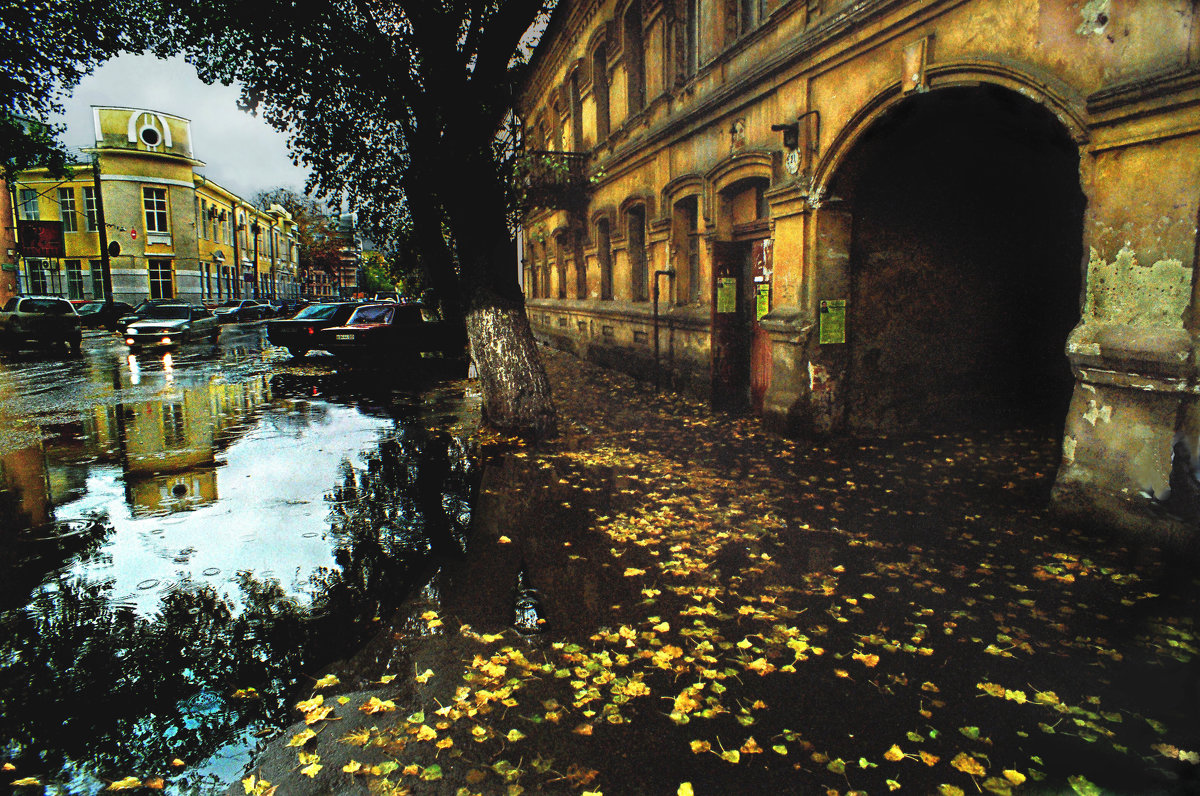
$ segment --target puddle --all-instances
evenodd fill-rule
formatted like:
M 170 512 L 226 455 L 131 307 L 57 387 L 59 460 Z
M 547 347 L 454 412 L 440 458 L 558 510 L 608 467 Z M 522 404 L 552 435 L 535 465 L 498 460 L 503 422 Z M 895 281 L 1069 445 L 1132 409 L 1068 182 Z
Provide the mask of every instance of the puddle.
M 0 734 L 4 759 L 61 793 L 94 793 L 121 777 L 171 776 L 166 793 L 217 793 L 237 778 L 266 733 L 281 723 L 291 696 L 330 662 L 355 650 L 438 559 L 463 546 L 475 478 L 467 438 L 477 422 L 477 402 L 461 381 L 438 381 L 418 396 L 386 385 L 375 390 L 330 373 L 267 375 L 250 353 L 234 350 L 233 366 L 180 368 L 193 354 L 164 359 L 72 362 L 78 389 L 96 399 L 60 423 L 70 406 L 30 413 L 17 377 L 0 396 L 0 412 L 38 431 L 0 449 L 0 526 L 7 534 L 0 561 L 8 575 L 0 585 Z M 64 401 L 49 389 L 34 398 Z

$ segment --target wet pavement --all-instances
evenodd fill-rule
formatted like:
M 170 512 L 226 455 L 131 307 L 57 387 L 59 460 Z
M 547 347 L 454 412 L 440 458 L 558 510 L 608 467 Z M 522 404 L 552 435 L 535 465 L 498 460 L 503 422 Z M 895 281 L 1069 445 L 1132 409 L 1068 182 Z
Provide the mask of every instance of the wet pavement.
M 466 556 L 447 563 L 369 645 L 330 679 L 294 696 L 292 724 L 230 793 L 486 793 L 573 792 L 617 794 L 822 793 L 1196 793 L 1200 743 L 1200 681 L 1196 668 L 1199 589 L 1194 567 L 1147 547 L 1059 523 L 1045 511 L 1059 451 L 1054 430 L 1007 430 L 814 444 L 763 433 L 751 419 L 732 418 L 555 353 L 545 352 L 563 419 L 563 438 L 529 449 L 501 439 L 486 449 L 479 502 Z M 532 597 L 541 632 L 521 633 Z
M 193 367 L 202 383 L 264 384 L 262 399 L 214 433 L 218 497 L 210 502 L 158 486 L 139 504 L 128 442 L 105 458 L 83 429 L 42 425 L 48 483 L 74 507 L 107 501 L 111 531 L 36 554 L 37 534 L 16 547 L 27 563 L 8 571 L 50 573 L 10 587 L 36 601 L 10 610 L 3 698 L 11 780 L 57 781 L 54 770 L 92 771 L 59 792 L 93 793 L 107 782 L 178 792 L 278 793 L 946 793 L 1196 793 L 1200 753 L 1200 678 L 1196 665 L 1200 589 L 1193 564 L 1099 532 L 1061 524 L 1045 510 L 1059 452 L 1055 430 L 1000 430 L 815 444 L 766 434 L 752 419 L 731 417 L 553 352 L 544 353 L 562 417 L 562 437 L 533 447 L 483 433 L 478 450 L 468 440 L 474 407 L 469 383 L 433 380 L 420 393 L 338 374 L 322 361 L 298 365 L 222 337 L 221 350 Z M 133 406 L 167 383 L 162 375 L 117 389 Z M 53 389 L 34 397 L 44 418 L 68 418 Z M 159 566 L 145 574 L 123 565 L 132 550 Z M 271 456 L 290 462 L 292 478 L 267 478 Z M 241 554 L 262 568 L 230 580 Z M 87 477 L 66 477 L 72 457 L 86 460 Z M 186 514 L 192 530 L 152 530 Z M 262 490 L 234 491 L 239 480 L 264 479 Z M 258 731 L 267 744 L 246 769 Z M 202 578 L 208 589 L 176 588 Z
M 96 793 L 138 771 L 138 782 L 173 793 L 214 793 L 238 778 L 257 746 L 286 718 L 288 694 L 331 662 L 360 648 L 413 585 L 425 579 L 439 557 L 462 551 L 475 481 L 470 436 L 478 426 L 478 400 L 465 380 L 434 371 L 397 380 L 380 373 L 340 372 L 332 358 L 316 354 L 298 362 L 266 344 L 263 323 L 223 327 L 220 341 L 132 355 L 109 334 L 89 333 L 79 358 L 55 351 L 0 354 L 0 529 L 4 536 L 0 590 L 0 751 L 5 767 L 4 784 L 21 792 Z

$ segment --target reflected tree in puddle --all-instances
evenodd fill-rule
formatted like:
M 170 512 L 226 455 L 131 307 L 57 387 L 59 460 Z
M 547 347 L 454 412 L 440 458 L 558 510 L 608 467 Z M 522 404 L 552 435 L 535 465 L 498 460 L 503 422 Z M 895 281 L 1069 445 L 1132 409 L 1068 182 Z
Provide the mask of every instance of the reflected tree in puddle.
M 89 580 L 79 572 L 103 571 L 103 543 L 113 529 L 102 522 L 78 544 L 56 546 L 40 559 L 13 546 L 6 557 L 17 554 L 31 578 L 8 596 L 0 613 L 0 698 L 4 759 L 14 763 L 21 775 L 35 774 L 64 793 L 93 793 L 121 777 L 168 777 L 168 793 L 208 793 L 226 786 L 249 759 L 258 735 L 286 723 L 290 698 L 330 661 L 361 646 L 377 627 L 373 620 L 428 579 L 438 558 L 462 552 L 475 474 L 467 443 L 444 432 L 429 431 L 413 418 L 402 418 L 353 462 L 346 458 L 333 489 L 327 495 L 329 536 L 337 566 L 318 568 L 307 580 L 311 605 L 303 605 L 276 580 L 254 572 L 239 572 L 234 593 L 225 594 L 184 577 L 164 592 L 152 615 L 121 595 L 112 580 Z M 15 527 L 30 527 L 16 490 L 0 487 L 0 518 L 13 518 Z
M 378 451 L 368 459 L 366 469 L 357 469 L 344 460 L 338 486 L 327 496 L 338 570 L 327 570 L 313 577 L 313 583 L 319 586 L 318 603 L 336 614 L 338 605 L 353 604 L 365 610 L 396 604 L 398 598 L 427 580 L 436 559 L 460 556 L 463 552 L 476 476 L 465 442 L 441 431 L 429 432 L 413 423 L 401 426 L 395 435 L 381 442 Z

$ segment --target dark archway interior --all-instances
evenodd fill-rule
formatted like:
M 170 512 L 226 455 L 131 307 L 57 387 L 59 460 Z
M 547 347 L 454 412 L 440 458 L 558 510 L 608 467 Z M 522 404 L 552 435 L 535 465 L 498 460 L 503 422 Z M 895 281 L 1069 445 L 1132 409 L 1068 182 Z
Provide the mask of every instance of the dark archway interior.
M 905 101 L 874 126 L 855 147 L 833 188 L 834 195 L 848 200 L 852 211 L 847 422 L 853 431 L 940 430 L 1000 426 L 1062 424 L 1073 383 L 1065 353 L 1065 339 L 1080 317 L 1083 196 L 1079 188 L 1078 149 L 1052 114 L 1031 101 L 1001 88 L 944 89 Z

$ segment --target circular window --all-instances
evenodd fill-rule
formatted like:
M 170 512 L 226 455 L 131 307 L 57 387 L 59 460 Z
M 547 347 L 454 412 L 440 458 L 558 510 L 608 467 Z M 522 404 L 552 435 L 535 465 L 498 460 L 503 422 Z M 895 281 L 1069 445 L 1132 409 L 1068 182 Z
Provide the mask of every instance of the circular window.
M 141 140 L 148 146 L 155 146 L 159 145 L 161 141 L 161 137 L 158 131 L 154 128 L 149 126 L 141 129 L 140 134 Z

